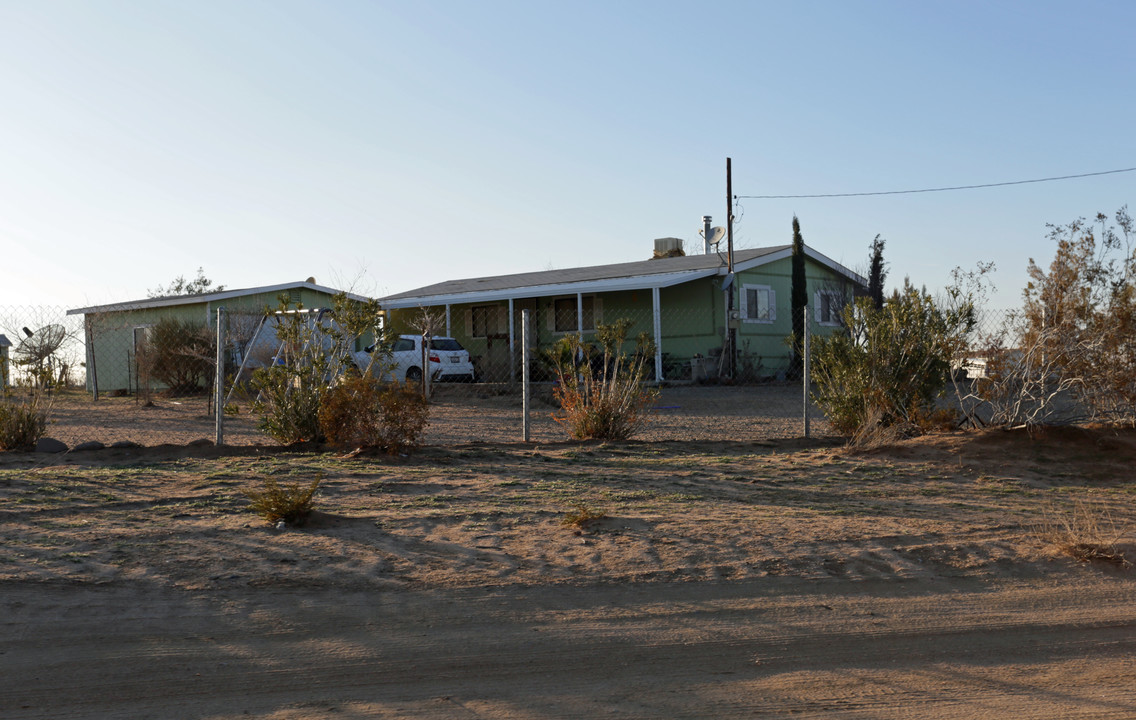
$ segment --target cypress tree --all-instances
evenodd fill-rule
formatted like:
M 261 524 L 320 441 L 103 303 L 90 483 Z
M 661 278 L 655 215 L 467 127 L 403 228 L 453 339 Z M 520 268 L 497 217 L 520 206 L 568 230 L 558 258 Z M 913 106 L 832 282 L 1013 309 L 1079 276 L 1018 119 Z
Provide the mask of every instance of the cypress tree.
M 885 242 L 878 233 L 871 245 L 871 253 L 868 288 L 868 292 L 872 302 L 876 309 L 882 309 L 884 300 L 884 282 L 887 275 L 886 264 L 883 259 L 883 253 Z
M 802 309 L 808 305 L 808 298 L 804 246 L 798 218 L 794 215 L 792 223 L 793 231 L 791 266 L 791 312 L 793 332 L 793 342 L 792 373 L 799 378 L 803 368 L 802 343 L 805 330 L 805 320 Z

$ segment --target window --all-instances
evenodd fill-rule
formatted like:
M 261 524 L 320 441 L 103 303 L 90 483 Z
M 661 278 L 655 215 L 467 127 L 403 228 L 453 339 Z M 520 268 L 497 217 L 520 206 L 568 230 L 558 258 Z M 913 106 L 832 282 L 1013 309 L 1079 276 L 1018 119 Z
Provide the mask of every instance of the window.
M 432 338 L 430 342 L 430 348 L 434 350 L 449 351 L 460 351 L 464 349 L 457 341 L 451 338 L 446 338 L 442 339 L 436 338 Z
M 138 326 L 133 329 L 134 349 L 136 357 L 144 356 L 150 345 L 151 326 Z
M 471 336 L 479 338 L 498 337 L 508 334 L 507 309 L 496 305 L 476 306 L 471 309 Z
M 822 325 L 839 325 L 841 321 L 841 315 L 845 302 L 844 296 L 840 291 L 826 290 L 818 290 L 814 295 L 815 318 L 816 322 Z
M 407 338 L 399 338 L 394 343 L 392 347 L 392 352 L 398 352 L 413 351 L 416 344 L 413 339 Z
M 560 333 L 567 333 L 579 331 L 577 297 L 572 297 L 554 299 L 553 310 L 553 319 L 554 331 Z M 587 330 L 594 330 L 595 324 L 595 301 L 593 296 L 586 296 L 582 298 L 583 316 L 582 329 Z
M 756 323 L 773 323 L 776 319 L 776 307 L 775 292 L 771 287 L 764 285 L 743 285 L 741 297 L 741 316 L 745 322 Z

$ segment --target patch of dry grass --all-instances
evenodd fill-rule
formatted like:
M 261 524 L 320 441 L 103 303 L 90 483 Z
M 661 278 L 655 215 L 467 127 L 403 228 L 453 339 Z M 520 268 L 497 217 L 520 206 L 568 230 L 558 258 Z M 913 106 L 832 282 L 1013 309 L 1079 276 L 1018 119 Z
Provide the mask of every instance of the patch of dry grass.
M 1080 499 L 1069 511 L 1048 510 L 1036 528 L 1037 538 L 1054 553 L 1070 556 L 1082 562 L 1101 562 L 1115 565 L 1122 568 L 1130 568 L 1132 564 L 1121 547 L 1121 542 L 1128 534 L 1128 528 L 1117 523 L 1107 509 L 1093 506 Z
M 562 524 L 566 526 L 571 526 L 580 529 L 585 529 L 590 525 L 606 518 L 607 514 L 604 510 L 592 507 L 582 504 L 577 504 L 572 511 L 568 512 L 562 520 Z

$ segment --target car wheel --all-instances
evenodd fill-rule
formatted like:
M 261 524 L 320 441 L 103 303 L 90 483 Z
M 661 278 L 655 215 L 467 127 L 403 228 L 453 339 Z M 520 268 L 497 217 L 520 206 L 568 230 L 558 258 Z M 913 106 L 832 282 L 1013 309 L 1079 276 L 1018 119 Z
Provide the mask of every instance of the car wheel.
M 420 368 L 416 367 L 410 367 L 406 372 L 405 376 L 407 381 L 416 382 L 421 380 L 422 376 L 422 372 Z

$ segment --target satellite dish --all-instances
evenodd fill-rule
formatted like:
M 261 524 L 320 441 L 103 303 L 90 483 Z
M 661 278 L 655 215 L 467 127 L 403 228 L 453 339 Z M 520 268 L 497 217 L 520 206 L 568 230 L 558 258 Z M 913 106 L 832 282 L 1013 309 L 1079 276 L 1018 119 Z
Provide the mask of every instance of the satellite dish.
M 21 359 L 33 362 L 42 362 L 55 353 L 62 345 L 66 339 L 67 331 L 62 325 L 50 324 L 34 332 L 23 329 L 27 336 L 20 344 L 15 352 Z
M 32 333 L 26 328 L 22 328 L 27 336 L 14 351 L 18 363 L 32 368 L 41 376 L 48 372 L 54 378 L 59 361 L 55 354 L 67 339 L 67 331 L 62 325 L 50 324 Z
M 719 244 L 726 234 L 726 229 L 723 227 L 714 227 L 710 229 L 709 237 L 705 239 L 711 245 L 715 245 Z

